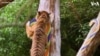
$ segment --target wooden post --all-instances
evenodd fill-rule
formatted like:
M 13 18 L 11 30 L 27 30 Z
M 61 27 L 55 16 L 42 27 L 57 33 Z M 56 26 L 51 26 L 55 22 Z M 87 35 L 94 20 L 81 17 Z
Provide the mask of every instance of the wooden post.
M 39 6 L 38 11 L 46 11 L 50 13 L 51 22 L 52 26 L 52 38 L 51 43 L 52 41 L 51 50 L 52 48 L 50 55 L 51 56 L 61 56 L 60 51 L 61 45 L 61 41 L 60 28 L 60 1 L 58 0 L 40 0 L 40 2 Z

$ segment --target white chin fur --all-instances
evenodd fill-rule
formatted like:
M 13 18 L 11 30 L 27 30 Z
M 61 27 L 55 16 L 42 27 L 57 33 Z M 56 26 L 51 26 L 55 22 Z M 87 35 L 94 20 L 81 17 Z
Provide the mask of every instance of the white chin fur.
M 26 26 L 29 26 L 30 25 L 30 21 L 29 20 L 26 24 Z

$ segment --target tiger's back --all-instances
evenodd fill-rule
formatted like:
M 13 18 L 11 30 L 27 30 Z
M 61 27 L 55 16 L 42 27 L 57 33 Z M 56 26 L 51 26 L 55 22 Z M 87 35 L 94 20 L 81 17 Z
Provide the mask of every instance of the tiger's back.
M 37 17 L 37 21 L 35 25 L 36 25 L 34 30 L 34 34 L 32 38 L 32 43 L 31 52 L 31 56 L 45 56 L 45 55 L 44 52 L 45 54 L 45 49 L 47 41 L 47 37 L 45 29 L 46 29 L 47 25 L 49 22 L 49 18 L 50 20 L 49 15 L 47 12 L 43 11 L 41 12 L 39 12 Z

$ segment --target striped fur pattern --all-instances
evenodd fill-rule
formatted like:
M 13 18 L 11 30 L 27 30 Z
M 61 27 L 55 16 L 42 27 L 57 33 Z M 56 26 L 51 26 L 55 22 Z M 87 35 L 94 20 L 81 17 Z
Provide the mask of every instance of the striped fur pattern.
M 49 19 L 50 19 L 49 14 L 45 11 L 40 11 L 42 12 L 38 12 L 38 15 L 36 19 L 37 20 L 35 25 L 34 28 L 34 33 L 32 37 L 31 36 L 32 40 L 32 46 L 30 51 L 31 55 L 32 56 L 45 56 L 45 48 L 47 44 L 48 39 L 47 38 L 47 31 L 46 30 L 48 25 L 50 24 Z

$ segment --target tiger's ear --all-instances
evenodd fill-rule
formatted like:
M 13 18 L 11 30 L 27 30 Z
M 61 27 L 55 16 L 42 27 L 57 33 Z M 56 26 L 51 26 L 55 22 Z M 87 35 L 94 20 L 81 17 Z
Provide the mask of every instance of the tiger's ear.
M 47 13 L 50 15 L 52 13 Z
M 40 16 L 41 12 L 39 11 L 38 11 L 35 17 L 36 19 Z
M 37 14 L 40 15 L 41 15 L 41 12 L 39 10 Z

